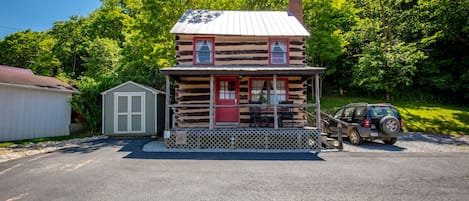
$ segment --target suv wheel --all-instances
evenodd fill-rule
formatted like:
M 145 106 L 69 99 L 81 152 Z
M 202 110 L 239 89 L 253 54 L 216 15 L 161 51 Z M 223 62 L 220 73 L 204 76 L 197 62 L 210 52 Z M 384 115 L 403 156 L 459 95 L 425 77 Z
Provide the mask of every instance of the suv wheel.
M 400 124 L 399 120 L 395 117 L 391 116 L 385 116 L 380 120 L 380 124 L 379 124 L 381 132 L 382 132 L 388 135 L 398 134 L 400 130 Z
M 391 145 L 395 144 L 397 140 L 397 138 L 393 137 L 394 138 L 384 139 L 383 140 L 384 144 Z
M 351 129 L 348 138 L 349 136 L 349 139 L 350 143 L 356 145 L 360 145 L 362 143 L 362 139 L 360 135 L 356 129 Z

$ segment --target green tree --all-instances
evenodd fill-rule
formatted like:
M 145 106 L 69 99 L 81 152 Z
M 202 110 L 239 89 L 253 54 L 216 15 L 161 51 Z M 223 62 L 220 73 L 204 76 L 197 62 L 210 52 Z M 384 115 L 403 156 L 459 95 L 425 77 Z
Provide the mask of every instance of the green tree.
M 402 22 L 400 16 L 404 10 L 400 9 L 402 5 L 400 1 L 382 0 L 377 1 L 362 1 L 357 4 L 362 6 L 360 14 L 362 18 L 353 29 L 354 32 L 348 36 L 353 40 L 355 40 L 353 44 L 359 45 L 360 51 L 355 55 L 358 60 L 352 72 L 355 84 L 370 91 L 384 91 L 386 95 L 386 100 L 391 100 L 393 94 L 397 93 L 405 86 L 410 86 L 413 80 L 413 76 L 417 68 L 418 62 L 425 58 L 425 54 L 417 48 L 415 43 L 402 41 L 399 37 L 399 33 L 397 28 Z
M 41 32 L 33 32 L 29 30 L 14 33 L 7 36 L 4 40 L 0 41 L 0 51 L 2 52 L 0 55 L 0 64 L 13 66 L 30 69 L 35 73 L 41 75 L 52 76 L 57 74 L 58 68 L 60 66 L 60 62 L 51 50 L 54 47 L 55 41 L 51 36 Z
M 311 35 L 307 40 L 306 45 L 306 53 L 307 63 L 311 66 L 323 66 L 328 67 L 322 80 L 327 79 L 329 84 L 333 85 L 341 90 L 343 87 L 347 87 L 351 81 L 351 71 L 353 64 L 346 61 L 347 53 L 346 45 L 349 43 L 343 34 L 349 32 L 358 19 L 357 13 L 358 11 L 355 7 L 354 3 L 350 1 L 338 0 L 307 0 L 302 2 L 304 3 L 304 21 L 306 28 L 310 31 Z
M 121 57 L 120 53 L 121 49 L 118 44 L 118 42 L 112 39 L 104 38 L 97 38 L 88 44 L 85 49 L 87 56 L 81 58 L 84 62 L 83 66 L 87 69 L 84 73 L 87 76 L 94 77 L 98 77 L 104 75 L 110 76 L 114 75 L 118 65 Z
M 30 29 L 25 31 L 20 31 L 6 36 L 4 40 L 0 44 L 1 53 L 0 56 L 0 62 L 5 65 L 15 66 L 24 68 L 28 68 L 31 66 L 33 58 L 35 57 L 37 48 L 37 36 L 41 34 L 37 32 L 32 32 Z
M 84 45 L 89 40 L 85 37 L 84 28 L 88 22 L 87 18 L 73 16 L 67 21 L 61 21 L 55 22 L 54 27 L 50 30 L 50 34 L 57 40 L 53 49 L 56 56 L 60 59 L 62 66 L 62 70 L 67 73 L 71 75 L 72 78 L 76 78 L 84 71 L 84 67 L 82 65 L 83 62 L 81 58 L 85 56 Z

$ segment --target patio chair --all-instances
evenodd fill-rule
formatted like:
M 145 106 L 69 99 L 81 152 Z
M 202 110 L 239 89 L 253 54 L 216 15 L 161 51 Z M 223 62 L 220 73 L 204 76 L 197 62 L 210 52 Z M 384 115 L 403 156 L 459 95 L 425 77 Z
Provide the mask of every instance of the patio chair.
M 293 127 L 295 122 L 294 121 L 294 116 L 293 107 L 287 106 L 280 106 L 283 104 L 293 104 L 293 101 L 280 101 L 279 104 L 280 110 L 279 108 L 278 118 L 279 126 L 282 127 L 283 127 L 283 120 L 290 120 L 291 124 L 291 127 Z
M 257 106 L 250 106 L 249 109 L 250 119 L 250 123 L 249 127 L 255 127 L 259 126 L 259 125 L 262 121 L 261 111 L 261 107 Z M 249 104 L 262 104 L 261 101 L 251 101 L 253 100 L 249 101 Z

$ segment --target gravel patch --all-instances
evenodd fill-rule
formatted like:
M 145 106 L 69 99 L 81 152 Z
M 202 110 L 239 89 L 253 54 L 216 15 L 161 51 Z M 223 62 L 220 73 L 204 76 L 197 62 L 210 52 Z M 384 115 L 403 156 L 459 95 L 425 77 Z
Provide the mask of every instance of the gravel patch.
M 351 152 L 414 152 L 427 153 L 450 152 L 469 152 L 469 135 L 454 135 L 432 134 L 424 134 L 417 132 L 409 132 L 400 137 L 394 145 L 386 145 L 380 140 L 376 140 L 372 142 L 368 141 L 364 141 L 363 144 L 357 146 L 355 145 L 351 145 L 346 139 L 344 142 L 344 151 Z
M 81 143 L 86 142 L 93 140 L 107 138 L 107 136 L 99 135 L 101 136 L 96 136 L 84 138 L 80 138 L 72 139 L 64 141 L 52 141 L 36 143 L 31 143 L 24 145 L 19 145 L 15 144 L 4 148 L 0 148 L 0 163 L 15 159 L 33 155 L 44 153 L 52 152 L 59 149 L 75 146 Z

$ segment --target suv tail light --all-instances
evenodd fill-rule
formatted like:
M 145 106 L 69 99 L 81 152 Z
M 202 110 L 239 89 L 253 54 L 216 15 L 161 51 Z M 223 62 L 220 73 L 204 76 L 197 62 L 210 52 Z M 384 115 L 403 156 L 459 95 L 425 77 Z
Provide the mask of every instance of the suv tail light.
M 364 128 L 370 128 L 370 120 L 368 119 L 364 119 L 362 123 Z
M 403 124 L 404 122 L 401 118 L 400 123 L 400 127 L 403 128 Z

